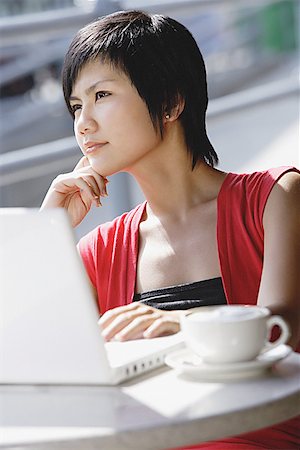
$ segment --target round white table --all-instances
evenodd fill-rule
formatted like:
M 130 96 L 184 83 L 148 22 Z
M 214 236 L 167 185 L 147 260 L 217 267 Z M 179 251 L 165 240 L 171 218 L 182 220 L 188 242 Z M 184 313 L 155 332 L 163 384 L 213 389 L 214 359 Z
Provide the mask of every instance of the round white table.
M 203 382 L 181 375 L 166 367 L 157 370 L 132 380 L 117 387 L 93 386 L 0 386 L 0 448 L 11 446 L 42 450 L 47 449 L 72 450 L 119 449 L 137 450 L 150 449 L 155 450 L 196 443 L 242 433 L 278 423 L 300 414 L 300 354 L 292 353 L 284 360 L 276 364 L 271 372 L 256 378 L 240 380 L 233 382 Z

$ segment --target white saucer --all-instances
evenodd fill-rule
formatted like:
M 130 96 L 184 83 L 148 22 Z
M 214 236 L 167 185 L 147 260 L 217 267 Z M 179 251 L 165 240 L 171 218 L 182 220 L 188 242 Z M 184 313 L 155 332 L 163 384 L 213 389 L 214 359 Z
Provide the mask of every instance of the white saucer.
M 254 377 L 262 374 L 274 364 L 291 354 L 292 348 L 286 345 L 281 345 L 277 347 L 261 354 L 256 359 L 245 362 L 221 364 L 209 364 L 205 363 L 196 355 L 190 350 L 186 348 L 173 352 L 166 356 L 165 363 L 172 368 L 173 368 L 182 373 L 190 375 L 199 379 L 222 381 L 230 381 L 236 379 Z

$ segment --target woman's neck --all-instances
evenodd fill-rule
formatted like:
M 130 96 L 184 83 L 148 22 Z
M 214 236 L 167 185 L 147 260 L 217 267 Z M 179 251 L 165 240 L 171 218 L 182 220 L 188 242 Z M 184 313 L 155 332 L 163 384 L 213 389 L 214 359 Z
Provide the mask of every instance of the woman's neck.
M 147 212 L 161 218 L 170 219 L 185 220 L 191 209 L 198 207 L 216 199 L 226 174 L 225 173 L 213 168 L 204 162 L 199 162 L 193 170 L 191 164 L 191 157 L 187 150 L 182 136 L 177 132 L 169 134 L 162 142 L 160 146 L 155 149 L 131 171 L 143 192 L 148 203 L 147 208 Z

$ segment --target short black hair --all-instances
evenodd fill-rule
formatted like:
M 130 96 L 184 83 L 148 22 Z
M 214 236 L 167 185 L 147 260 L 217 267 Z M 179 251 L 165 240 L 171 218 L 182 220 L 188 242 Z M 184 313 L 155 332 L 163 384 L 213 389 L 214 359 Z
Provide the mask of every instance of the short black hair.
M 204 161 L 213 166 L 218 162 L 218 157 L 207 136 L 205 119 L 208 101 L 206 71 L 202 55 L 195 40 L 186 27 L 173 19 L 162 15 L 150 14 L 134 11 L 120 11 L 100 18 L 81 29 L 75 36 L 71 43 L 64 60 L 62 75 L 64 97 L 69 110 L 73 116 L 69 101 L 74 84 L 82 67 L 88 62 L 98 59 L 111 64 L 116 68 L 124 72 L 129 78 L 146 104 L 154 127 L 163 134 L 163 117 L 177 105 L 180 98 L 184 100 L 184 108 L 179 118 L 183 128 L 187 147 L 192 159 L 192 168 L 196 167 L 197 161 Z

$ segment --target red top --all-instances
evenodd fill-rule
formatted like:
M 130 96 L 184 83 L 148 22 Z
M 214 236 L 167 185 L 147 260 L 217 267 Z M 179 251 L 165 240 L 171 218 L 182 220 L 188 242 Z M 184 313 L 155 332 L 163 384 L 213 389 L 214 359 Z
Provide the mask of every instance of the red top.
M 284 174 L 289 171 L 299 171 L 291 167 L 278 167 L 262 172 L 257 172 L 250 174 L 238 174 L 229 173 L 225 179 L 218 196 L 218 215 L 217 232 L 219 256 L 223 285 L 228 303 L 256 304 L 257 300 L 262 271 L 263 262 L 264 242 L 263 214 L 268 197 L 275 183 Z
M 263 221 L 263 214 L 267 199 L 274 184 L 285 172 L 298 170 L 291 167 L 280 167 L 261 172 L 257 172 L 250 174 L 237 174 L 229 173 L 226 177 L 219 192 L 218 200 L 217 240 L 222 279 L 225 292 L 228 303 L 256 304 L 262 271 L 264 238 Z M 87 271 L 90 278 L 97 291 L 100 310 L 102 314 L 107 310 L 119 306 L 131 303 L 135 291 L 135 287 L 138 247 L 139 225 L 146 206 L 145 201 L 132 210 L 96 228 L 80 240 L 79 249 Z
M 288 171 L 300 171 L 291 167 L 280 167 L 250 174 L 228 174 L 223 183 L 218 196 L 217 238 L 222 280 L 228 303 L 256 304 L 262 271 L 264 234 L 263 225 L 263 214 L 267 199 L 276 181 Z M 139 224 L 145 209 L 146 201 L 131 211 L 120 216 L 110 222 L 101 225 L 80 240 L 79 247 L 81 255 L 90 278 L 98 293 L 99 305 L 102 314 L 109 309 L 131 303 L 135 289 L 138 248 Z M 287 448 L 296 450 L 300 448 L 299 417 L 284 423 L 245 435 L 190 447 L 190 449 L 224 450 L 239 449 L 249 450 L 260 449 L 278 449 Z

